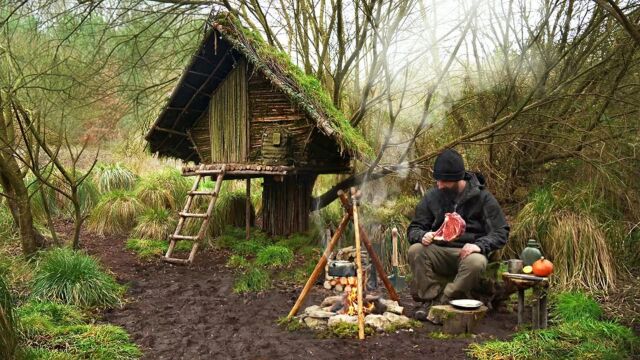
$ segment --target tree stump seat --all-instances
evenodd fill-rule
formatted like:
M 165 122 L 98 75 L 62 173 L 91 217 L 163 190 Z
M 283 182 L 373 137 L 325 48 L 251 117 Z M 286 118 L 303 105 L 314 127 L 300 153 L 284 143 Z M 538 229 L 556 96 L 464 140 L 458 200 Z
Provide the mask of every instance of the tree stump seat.
M 443 332 L 449 334 L 458 334 L 473 333 L 477 325 L 485 316 L 488 310 L 487 306 L 482 306 L 477 309 L 469 310 L 464 310 L 458 309 L 450 305 L 435 305 L 430 308 L 427 318 L 430 321 L 436 324 L 443 324 Z

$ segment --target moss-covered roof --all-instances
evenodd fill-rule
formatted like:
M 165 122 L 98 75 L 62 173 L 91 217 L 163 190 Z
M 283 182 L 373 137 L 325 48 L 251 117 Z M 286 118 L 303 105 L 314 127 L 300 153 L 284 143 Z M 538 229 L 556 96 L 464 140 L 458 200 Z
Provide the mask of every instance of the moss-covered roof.
M 318 79 L 312 75 L 307 74 L 291 61 L 290 57 L 285 53 L 267 44 L 259 33 L 245 29 L 231 13 L 224 13 L 217 16 L 214 23 L 214 28 L 241 53 L 275 85 L 285 93 L 290 99 L 307 113 L 315 121 L 322 132 L 336 139 L 343 150 L 347 150 L 357 156 L 371 156 L 374 152 L 359 130 L 353 127 L 343 113 L 335 107 L 329 95 Z
M 288 55 L 267 44 L 258 33 L 249 30 L 242 26 L 234 16 L 228 13 L 222 13 L 215 18 L 211 29 L 204 37 L 200 47 L 183 73 L 167 104 L 146 137 L 152 153 L 199 162 L 199 155 L 194 150 L 187 134 L 198 118 L 207 111 L 210 95 L 235 65 L 235 61 L 228 59 L 238 55 L 247 59 L 249 63 L 283 93 L 313 121 L 320 132 L 333 139 L 338 145 L 341 151 L 360 158 L 371 156 L 373 152 L 370 146 L 359 131 L 352 126 L 342 112 L 335 107 L 326 91 L 317 78 L 306 74 L 292 62 Z M 234 55 L 228 56 L 230 50 Z

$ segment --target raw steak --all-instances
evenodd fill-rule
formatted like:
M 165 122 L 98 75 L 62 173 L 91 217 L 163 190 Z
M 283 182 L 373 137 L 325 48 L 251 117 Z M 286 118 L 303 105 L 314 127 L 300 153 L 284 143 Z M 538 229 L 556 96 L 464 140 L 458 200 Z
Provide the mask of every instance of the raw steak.
M 451 241 L 455 239 L 461 235 L 465 232 L 466 224 L 464 220 L 458 213 L 454 212 L 455 213 L 445 213 L 445 218 L 443 223 L 434 235 L 434 239 L 437 240 Z

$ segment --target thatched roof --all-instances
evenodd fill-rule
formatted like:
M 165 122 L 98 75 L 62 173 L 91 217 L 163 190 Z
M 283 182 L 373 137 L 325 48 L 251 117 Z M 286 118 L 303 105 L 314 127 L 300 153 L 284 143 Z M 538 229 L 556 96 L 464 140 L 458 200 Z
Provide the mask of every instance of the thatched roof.
M 210 95 L 226 77 L 233 68 L 239 56 L 244 57 L 276 87 L 281 91 L 313 121 L 322 133 L 334 139 L 342 151 L 356 157 L 372 154 L 372 150 L 360 132 L 351 126 L 348 120 L 333 104 L 329 96 L 315 77 L 307 75 L 298 67 L 292 63 L 289 57 L 265 43 L 260 35 L 243 28 L 231 14 L 226 13 L 217 17 L 211 29 L 206 33 L 198 50 L 183 73 L 166 106 L 146 136 L 152 152 L 164 156 L 180 158 L 186 161 L 200 161 L 199 157 L 187 135 L 188 131 L 202 114 L 207 111 Z

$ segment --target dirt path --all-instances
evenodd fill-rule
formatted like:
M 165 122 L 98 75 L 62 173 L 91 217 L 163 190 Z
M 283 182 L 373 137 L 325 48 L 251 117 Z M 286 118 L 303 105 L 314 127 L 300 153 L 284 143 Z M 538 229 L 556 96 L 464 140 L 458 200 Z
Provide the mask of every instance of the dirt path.
M 116 275 L 118 280 L 129 285 L 128 303 L 124 308 L 107 312 L 105 316 L 106 321 L 122 326 L 128 330 L 135 342 L 141 346 L 147 359 L 336 359 L 340 358 L 359 359 L 423 359 L 432 358 L 452 360 L 465 358 L 465 349 L 471 341 L 485 340 L 494 337 L 502 338 L 511 333 L 515 325 L 515 314 L 492 313 L 483 323 L 478 338 L 438 340 L 429 338 L 427 334 L 440 328 L 429 324 L 418 331 L 374 336 L 365 340 L 317 339 L 311 331 L 289 332 L 278 327 L 275 323 L 276 319 L 288 313 L 299 291 L 272 290 L 259 295 L 239 296 L 232 293 L 234 275 L 224 266 L 228 254 L 209 252 L 200 253 L 192 267 L 175 266 L 158 262 L 142 263 L 132 254 L 124 250 L 122 238 L 103 238 L 87 235 L 85 243 L 89 252 L 100 258 Z M 318 304 L 325 295 L 316 289 L 306 304 Z

